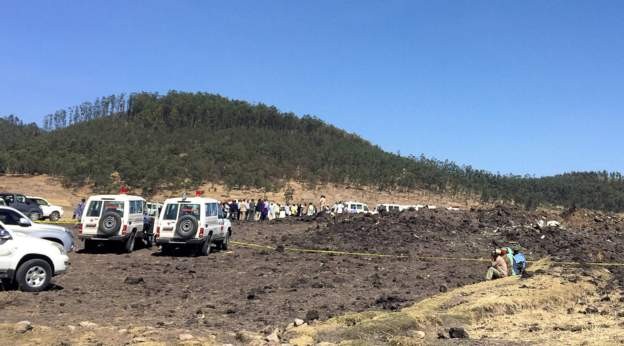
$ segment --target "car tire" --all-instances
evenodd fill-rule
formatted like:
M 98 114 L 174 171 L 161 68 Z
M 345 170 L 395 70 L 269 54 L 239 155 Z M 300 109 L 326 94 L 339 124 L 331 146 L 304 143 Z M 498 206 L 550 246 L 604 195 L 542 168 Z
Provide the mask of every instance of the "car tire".
M 16 279 L 19 290 L 26 292 L 39 292 L 44 290 L 49 286 L 52 275 L 51 265 L 45 260 L 36 258 L 27 261 L 21 264 L 16 271 Z
M 118 234 L 122 224 L 122 220 L 120 215 L 116 212 L 112 211 L 105 211 L 100 218 L 98 226 L 98 233 L 107 236 L 112 236 Z
M 135 244 L 136 234 L 137 233 L 133 232 L 131 234 L 124 243 L 124 250 L 126 253 L 130 253 L 134 250 Z
M 202 244 L 200 248 L 199 255 L 203 256 L 207 256 L 210 254 L 211 250 L 211 246 L 212 242 L 210 238 L 207 238 Z
M 59 212 L 55 211 L 50 214 L 49 219 L 50 221 L 55 222 L 59 220 L 60 219 L 60 215 Z
M 41 217 L 41 215 L 39 213 L 35 212 L 31 212 L 30 214 L 29 212 L 28 218 L 29 216 L 30 220 L 35 221 L 39 220 Z
M 197 218 L 192 215 L 185 215 L 180 217 L 177 223 L 175 231 L 176 235 L 182 239 L 190 239 L 196 235 L 199 228 L 199 224 Z
M 220 241 L 219 245 L 219 249 L 222 251 L 227 251 L 229 246 L 230 238 L 230 234 L 228 230 L 224 239 Z

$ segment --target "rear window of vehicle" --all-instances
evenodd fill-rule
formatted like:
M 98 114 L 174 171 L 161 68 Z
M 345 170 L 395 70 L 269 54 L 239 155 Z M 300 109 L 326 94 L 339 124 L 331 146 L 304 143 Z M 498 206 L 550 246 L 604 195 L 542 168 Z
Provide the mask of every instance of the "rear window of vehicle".
M 103 201 L 91 201 L 87 209 L 87 211 L 86 216 L 91 217 L 99 217 L 101 212 L 102 202 Z
M 178 209 L 178 205 L 179 204 L 176 203 L 172 204 L 167 204 L 165 210 L 163 217 L 164 220 L 175 220 L 177 219 Z
M 103 207 L 104 211 L 114 211 L 118 213 L 123 215 L 124 211 L 124 202 L 122 201 L 104 201 L 103 203 Z
M 199 219 L 200 217 L 200 204 L 181 203 L 180 206 L 180 216 L 191 215 L 192 215 Z

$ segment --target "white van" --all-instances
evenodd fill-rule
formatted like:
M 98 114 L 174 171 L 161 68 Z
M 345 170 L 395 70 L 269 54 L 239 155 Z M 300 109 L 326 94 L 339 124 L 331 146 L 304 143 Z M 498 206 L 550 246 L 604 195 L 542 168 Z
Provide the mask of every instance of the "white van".
M 171 253 L 176 246 L 196 246 L 201 255 L 209 255 L 213 243 L 219 250 L 227 250 L 232 232 L 231 222 L 227 219 L 222 210 L 220 202 L 214 199 L 202 197 L 183 197 L 167 199 L 156 223 L 156 244 L 160 245 L 162 253 Z
M 348 213 L 370 213 L 368 206 L 364 203 L 353 201 L 346 201 L 348 202 L 344 202 L 345 208 L 345 212 Z
M 84 246 L 85 250 L 89 250 L 93 248 L 97 242 L 110 241 L 123 242 L 125 251 L 129 253 L 133 251 L 136 239 L 142 240 L 150 237 L 144 230 L 144 207 L 145 201 L 142 197 L 122 194 L 117 195 L 97 195 L 89 197 L 86 203 L 79 227 L 79 238 L 84 240 Z

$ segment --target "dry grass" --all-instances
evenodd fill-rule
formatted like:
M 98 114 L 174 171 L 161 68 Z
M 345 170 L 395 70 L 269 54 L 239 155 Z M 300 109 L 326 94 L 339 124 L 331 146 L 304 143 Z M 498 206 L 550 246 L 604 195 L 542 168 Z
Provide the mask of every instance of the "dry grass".
M 525 342 L 535 344 L 606 345 L 624 343 L 624 326 L 615 316 L 617 303 L 600 302 L 598 287 L 610 277 L 605 270 L 594 270 L 590 275 L 568 280 L 568 274 L 561 273 L 561 268 L 553 268 L 547 260 L 533 264 L 532 270 L 539 269 L 549 274 L 536 275 L 528 279 L 514 277 L 466 286 L 429 298 L 398 312 L 369 312 L 338 317 L 317 325 L 300 327 L 289 332 L 292 345 L 305 345 L 320 341 L 396 345 L 430 344 L 438 342 L 437 333 L 454 326 L 464 327 L 473 340 L 504 342 Z M 586 314 L 585 309 L 590 305 L 598 308 L 603 314 L 596 313 Z M 417 329 L 427 334 L 423 340 L 413 335 Z M 619 293 L 613 292 L 611 302 L 619 300 Z

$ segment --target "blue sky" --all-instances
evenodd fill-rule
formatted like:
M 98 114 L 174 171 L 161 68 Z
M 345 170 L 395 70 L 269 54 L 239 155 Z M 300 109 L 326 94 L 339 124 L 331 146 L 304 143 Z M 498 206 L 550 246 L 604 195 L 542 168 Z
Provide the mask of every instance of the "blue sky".
M 284 111 L 315 115 L 339 127 L 358 134 L 389 151 L 447 159 L 500 173 L 547 175 L 574 170 L 604 170 L 624 172 L 621 137 L 624 131 L 624 6 L 622 1 L 321 1 L 266 1 L 3 1 L 0 5 L 0 114 L 16 114 L 28 121 L 40 121 L 45 114 L 101 96 L 119 92 L 180 90 L 213 92 L 232 98 L 274 105 Z

